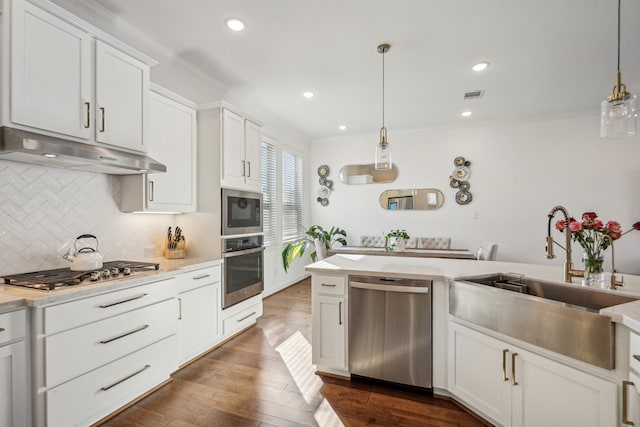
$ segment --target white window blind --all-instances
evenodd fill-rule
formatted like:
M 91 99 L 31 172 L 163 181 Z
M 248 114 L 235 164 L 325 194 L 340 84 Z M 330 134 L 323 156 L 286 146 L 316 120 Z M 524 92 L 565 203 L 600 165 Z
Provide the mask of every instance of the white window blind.
M 261 179 L 262 183 L 263 203 L 263 220 L 264 242 L 265 246 L 276 244 L 276 219 L 277 215 L 276 204 L 277 172 L 277 163 L 276 150 L 275 146 L 263 141 L 262 144 L 262 175 Z
M 283 190 L 282 195 L 282 240 L 287 241 L 294 240 L 303 236 L 304 230 L 302 220 L 303 194 L 303 163 L 301 157 L 283 149 L 282 158 L 282 186 Z

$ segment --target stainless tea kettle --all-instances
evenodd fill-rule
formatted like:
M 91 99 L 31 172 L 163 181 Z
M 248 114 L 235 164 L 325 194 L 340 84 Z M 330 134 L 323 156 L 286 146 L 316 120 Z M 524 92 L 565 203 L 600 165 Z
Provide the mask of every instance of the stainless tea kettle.
M 101 269 L 103 265 L 103 256 L 98 251 L 98 241 L 97 237 L 91 234 L 84 234 L 77 237 L 74 244 L 74 251 L 70 248 L 64 256 L 63 254 L 63 258 L 71 262 L 70 270 L 75 271 L 89 271 Z M 95 248 L 88 246 L 84 246 L 78 249 L 78 242 L 82 239 L 95 239 Z

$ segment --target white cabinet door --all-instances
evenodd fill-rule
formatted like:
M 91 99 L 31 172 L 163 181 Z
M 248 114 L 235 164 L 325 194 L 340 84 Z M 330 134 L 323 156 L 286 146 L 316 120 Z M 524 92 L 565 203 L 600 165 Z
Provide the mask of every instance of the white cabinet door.
M 220 283 L 216 282 L 178 294 L 180 307 L 179 314 L 179 363 L 183 364 L 215 345 L 220 335 L 219 315 L 221 305 L 220 301 L 221 291 Z
M 248 120 L 244 120 L 245 128 L 245 161 L 246 167 L 245 180 L 246 184 L 257 191 L 261 191 L 261 137 L 261 130 L 258 125 Z
M 196 111 L 192 108 L 188 107 L 152 91 L 150 102 L 149 131 L 149 155 L 167 166 L 167 173 L 148 174 L 148 207 L 150 211 L 194 212 L 196 208 L 195 158 L 196 142 Z
M 246 166 L 245 162 L 244 137 L 244 121 L 242 117 L 224 108 L 222 110 L 222 163 L 221 167 L 222 171 L 222 185 L 231 186 L 238 184 L 244 187 Z
M 25 341 L 21 341 L 6 346 L 0 347 L 0 427 L 27 427 L 27 400 L 28 396 L 27 391 Z
M 339 297 L 320 295 L 313 295 L 312 315 L 313 319 L 312 340 L 312 349 L 313 363 L 321 368 L 332 368 L 340 370 L 346 370 L 346 346 L 345 297 Z
M 96 141 L 138 151 L 146 151 L 146 128 L 148 112 L 149 86 L 149 67 L 145 64 L 114 48 L 98 40 L 96 40 L 96 90 Z
M 484 415 L 505 426 L 510 424 L 511 416 L 511 392 L 510 375 L 507 364 L 509 356 L 509 346 L 502 342 L 451 322 L 449 330 L 449 390 L 469 405 Z
M 516 385 L 512 387 L 513 395 L 513 427 L 535 427 L 539 426 L 552 427 L 577 426 L 586 427 L 605 427 L 615 425 L 617 410 L 617 384 L 609 382 L 523 350 L 515 349 L 518 354 L 514 357 Z
M 11 97 L 10 120 L 15 123 L 62 134 L 87 139 L 91 137 L 92 120 L 91 87 L 91 39 L 88 34 L 58 18 L 26 2 L 12 2 L 11 67 Z

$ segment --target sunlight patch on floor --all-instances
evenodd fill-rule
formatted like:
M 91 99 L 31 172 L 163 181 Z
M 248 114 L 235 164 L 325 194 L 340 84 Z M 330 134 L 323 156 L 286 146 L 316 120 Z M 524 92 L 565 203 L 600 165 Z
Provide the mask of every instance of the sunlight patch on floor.
M 315 373 L 315 367 L 312 363 L 312 350 L 311 345 L 303 335 L 298 330 L 276 348 L 292 376 L 299 390 L 307 403 L 311 403 L 316 396 L 320 395 L 319 391 L 323 384 L 319 377 Z M 320 427 L 345 427 L 327 400 L 323 399 L 315 412 L 314 417 Z

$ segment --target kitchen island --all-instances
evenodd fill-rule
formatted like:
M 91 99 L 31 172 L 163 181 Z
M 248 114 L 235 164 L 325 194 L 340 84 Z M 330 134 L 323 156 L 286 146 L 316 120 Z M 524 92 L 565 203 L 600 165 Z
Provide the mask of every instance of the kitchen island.
M 600 310 L 600 314 L 610 316 L 615 328 L 615 367 L 611 369 L 602 368 L 499 333 L 456 317 L 449 313 L 449 287 L 457 278 L 498 273 L 516 273 L 566 286 L 581 287 L 580 283 L 562 284 L 563 270 L 559 267 L 513 263 L 429 258 L 392 257 L 339 254 L 307 266 L 306 270 L 312 273 L 313 339 L 313 358 L 319 372 L 349 377 L 349 278 L 355 275 L 433 281 L 433 389 L 435 394 L 452 397 L 496 425 L 522 425 L 527 426 L 550 425 L 612 426 L 621 424 L 624 419 L 637 417 L 634 406 L 640 399 L 635 387 L 628 382 L 635 374 L 631 368 L 635 343 L 640 341 L 636 328 L 640 323 L 640 300 Z M 614 291 L 598 289 L 592 291 L 640 297 L 640 276 L 625 275 L 625 286 Z M 332 322 L 330 313 L 337 313 L 337 322 Z M 500 310 L 499 307 L 486 306 L 486 310 Z M 497 292 L 510 292 L 500 289 L 490 289 Z M 623 406 L 622 392 L 626 398 Z
M 441 258 L 464 259 L 476 259 L 476 254 L 465 249 L 436 249 L 414 248 L 407 248 L 402 250 L 388 251 L 384 248 L 380 247 L 347 246 L 331 248 L 327 252 L 328 256 L 339 254 L 373 255 L 386 256 L 416 257 L 427 258 Z

